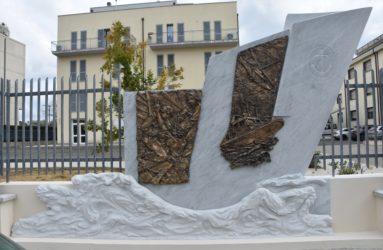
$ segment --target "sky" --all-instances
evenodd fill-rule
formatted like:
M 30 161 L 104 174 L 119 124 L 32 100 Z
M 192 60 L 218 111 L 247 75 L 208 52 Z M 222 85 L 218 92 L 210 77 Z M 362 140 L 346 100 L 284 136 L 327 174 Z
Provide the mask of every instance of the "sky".
M 115 4 L 114 0 L 6 0 L 0 0 L 0 22 L 6 23 L 10 30 L 10 36 L 26 45 L 26 78 L 49 77 L 54 77 L 56 72 L 56 58 L 51 52 L 51 41 L 57 41 L 57 16 L 65 14 L 89 12 L 90 7 L 104 6 L 109 1 Z M 237 0 L 237 11 L 239 15 L 239 26 L 240 44 L 244 44 L 278 32 L 282 30 L 285 18 L 288 13 L 332 12 L 364 7 L 374 7 L 362 37 L 359 47 L 383 33 L 383 0 Z M 220 2 L 213 0 L 178 0 L 179 3 Z M 148 2 L 148 0 L 118 0 L 117 4 L 124 4 L 142 2 Z

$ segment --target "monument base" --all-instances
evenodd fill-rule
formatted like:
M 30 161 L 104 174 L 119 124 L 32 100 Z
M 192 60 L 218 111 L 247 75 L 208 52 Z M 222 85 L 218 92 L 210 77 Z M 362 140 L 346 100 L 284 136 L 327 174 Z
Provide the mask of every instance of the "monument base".
M 73 188 L 52 184 L 42 185 L 37 188 L 38 197 L 47 205 L 48 210 L 39 213 L 28 218 L 20 219 L 15 223 L 12 232 L 12 237 L 117 239 L 247 239 L 260 237 L 281 236 L 300 236 L 330 234 L 332 232 L 331 225 L 331 217 L 327 215 L 318 215 L 310 213 L 310 209 L 313 205 L 317 197 L 313 185 L 324 185 L 327 181 L 319 179 L 308 179 L 299 174 L 282 176 L 282 177 L 266 180 L 258 184 L 255 190 L 236 204 L 223 208 L 204 210 L 194 210 L 175 206 L 163 200 L 144 187 L 137 183 L 133 177 L 119 173 L 104 173 L 79 175 L 72 178 Z

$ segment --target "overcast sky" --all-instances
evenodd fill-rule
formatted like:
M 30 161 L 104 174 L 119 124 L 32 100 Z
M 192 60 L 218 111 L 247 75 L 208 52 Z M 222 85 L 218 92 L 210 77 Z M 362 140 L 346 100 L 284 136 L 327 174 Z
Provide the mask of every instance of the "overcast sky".
M 56 70 L 56 57 L 51 54 L 51 41 L 57 40 L 57 16 L 64 14 L 88 12 L 90 7 L 104 6 L 108 0 L 32 0 L 0 0 L 0 22 L 5 22 L 10 28 L 11 37 L 25 44 L 26 44 L 26 77 L 51 77 L 55 76 Z M 377 0 L 261 0 L 239 0 L 237 3 L 239 18 L 240 44 L 243 44 L 277 32 L 281 31 L 285 18 L 288 13 L 326 12 L 346 10 L 363 7 L 372 6 L 373 10 L 359 45 L 362 45 L 383 33 L 383 0 Z M 218 2 L 209 0 L 202 1 L 198 0 L 178 0 L 179 3 Z M 122 4 L 142 2 L 149 0 L 118 0 L 118 4 Z M 114 0 L 110 1 L 114 4 Z

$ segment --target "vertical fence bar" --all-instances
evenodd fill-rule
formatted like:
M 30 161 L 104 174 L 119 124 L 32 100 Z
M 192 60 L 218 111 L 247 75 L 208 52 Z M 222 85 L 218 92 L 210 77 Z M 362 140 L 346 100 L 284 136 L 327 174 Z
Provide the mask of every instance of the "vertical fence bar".
M 373 113 L 373 125 L 375 129 L 376 133 L 377 131 L 377 122 L 376 117 L 377 119 L 376 110 L 377 106 L 376 104 L 375 81 L 374 72 L 372 69 L 371 73 L 371 77 L 372 81 L 371 85 L 371 89 L 373 101 L 373 109 L 372 107 Z M 379 166 L 378 165 L 378 158 L 377 153 L 378 149 L 377 140 L 377 136 L 374 136 L 374 153 L 375 167 Z
M 112 80 L 112 75 L 110 75 L 109 94 L 109 126 L 110 132 L 109 136 L 110 140 L 110 165 L 110 169 L 112 173 L 114 171 L 113 166 L 113 112 L 113 104 L 112 99 L 113 95 Z
M 355 85 L 356 99 L 355 98 L 356 106 L 356 113 L 357 131 L 357 161 L 360 167 L 361 163 L 360 151 L 361 147 L 361 139 L 360 134 L 361 136 L 360 125 L 359 104 L 359 94 L 358 79 L 357 72 L 354 68 L 353 72 L 354 72 Z M 366 137 L 365 134 L 367 128 L 364 128 L 363 135 L 364 133 L 364 140 L 366 140 L 365 137 Z
M 26 85 L 26 81 L 24 78 L 22 85 L 22 173 L 24 176 L 26 171 L 25 146 L 25 118 L 26 110 L 25 93 Z
M 3 125 L 4 117 L 4 80 L 2 77 L 0 80 L 0 139 L 1 143 L 0 154 L 0 176 L 2 176 L 4 175 L 3 170 L 4 161 L 3 160 L 3 153 L 4 135 L 4 123 Z
M 39 77 L 38 82 L 38 91 L 37 95 L 38 99 L 37 110 L 37 141 L 38 145 L 37 149 L 38 167 L 38 175 L 40 175 L 41 167 L 40 148 L 41 150 L 41 130 L 40 119 L 41 111 L 40 113 L 41 104 L 41 100 L 40 96 L 41 92 L 41 80 Z
M 76 118 L 77 136 L 77 174 L 80 174 L 80 149 L 81 131 L 79 117 L 80 104 L 79 85 L 79 75 L 76 80 Z
M 121 120 L 122 116 L 121 107 L 121 81 L 120 74 L 118 74 L 118 132 L 119 156 L 119 172 L 122 172 L 122 138 L 123 133 L 121 133 Z
M 30 135 L 29 142 L 29 154 L 30 160 L 29 158 L 30 164 L 30 175 L 32 175 L 33 171 L 33 160 L 32 155 L 33 137 L 33 79 L 31 79 L 30 82 L 30 110 L 29 114 L 30 118 L 29 123 L 30 130 L 29 137 Z
M 45 81 L 45 173 L 47 176 L 49 167 L 48 164 L 49 164 L 48 159 L 48 130 L 49 116 L 48 97 L 48 78 L 46 78 Z
M 363 72 L 363 82 L 364 87 L 363 96 L 364 104 L 365 124 L 365 128 L 368 128 L 368 122 L 367 105 L 367 88 L 366 73 L 364 69 Z M 368 135 L 369 134 L 365 133 L 365 136 L 367 136 L 366 141 L 365 139 L 366 145 L 366 164 L 369 169 L 369 140 Z
M 56 159 L 57 161 L 56 150 L 56 142 L 57 138 L 56 137 L 56 126 L 57 128 L 56 121 L 57 123 L 56 118 L 56 79 L 54 76 L 53 81 L 53 102 L 52 106 L 53 112 L 53 118 L 52 116 L 53 122 L 53 173 L 56 174 L 56 170 L 57 164 Z
M 351 103 L 350 92 L 349 83 L 347 79 L 345 82 L 346 95 L 345 98 L 345 105 L 347 116 L 346 120 L 347 119 L 346 123 L 347 123 L 348 134 L 347 139 L 348 137 L 349 155 L 349 167 L 352 167 L 352 147 L 351 142 L 352 138 L 351 127 L 351 119 L 352 121 L 350 107 Z
M 380 91 L 380 124 L 383 125 L 383 68 L 380 68 L 379 73 L 379 82 L 378 86 Z M 383 153 L 383 134 L 381 139 L 382 147 L 382 155 Z M 380 166 L 382 166 L 383 167 L 381 163 Z
M 64 91 L 64 79 L 65 78 L 61 77 L 60 82 L 60 111 L 61 117 L 60 124 L 61 130 L 60 128 L 61 146 L 61 174 L 64 174 Z M 68 101 L 69 105 L 71 104 Z
M 85 91 L 85 156 L 86 160 L 85 165 L 85 172 L 88 173 L 89 162 L 88 151 L 88 77 L 86 74 L 85 79 L 85 87 L 84 85 Z
M 7 98 L 6 101 L 7 101 L 6 108 L 6 143 L 6 160 L 7 158 L 6 167 L 6 182 L 8 183 L 10 180 L 10 114 L 11 110 L 10 105 L 10 81 L 8 80 L 6 80 L 6 84 L 7 88 L 6 93 Z
M 338 103 L 338 108 L 340 113 L 339 118 L 339 123 L 340 139 L 339 137 L 340 143 L 340 164 L 343 165 L 343 115 L 342 106 L 342 102 L 341 98 L 339 98 Z
M 102 172 L 105 172 L 105 151 L 104 140 L 105 142 L 104 134 L 105 122 L 104 118 L 105 112 L 105 102 L 104 97 L 105 99 L 104 91 L 105 93 L 105 87 L 104 76 L 102 76 L 102 94 L 101 98 L 102 102 L 101 115 L 102 139 L 101 137 L 102 141 L 101 147 L 102 153 Z
M 334 150 L 335 152 L 334 143 L 334 126 L 333 119 L 331 119 L 331 166 L 334 166 L 335 162 L 334 157 Z M 335 174 L 333 173 L 332 173 L 333 175 Z M 339 111 L 338 114 L 340 113 Z
M 96 167 L 96 156 L 97 150 L 96 133 L 96 77 L 97 76 L 93 75 L 93 100 L 92 98 L 93 104 L 93 165 L 94 173 L 96 173 L 97 172 Z
M 17 175 L 18 169 L 18 80 L 16 80 L 15 83 L 15 90 L 14 95 L 15 93 L 14 102 L 15 106 L 14 107 L 14 171 L 15 175 Z
M 72 175 L 72 139 L 73 141 L 72 134 L 72 125 L 73 123 L 71 113 L 72 115 L 72 111 L 71 109 L 72 105 L 71 104 L 73 96 L 72 95 L 72 79 L 70 76 L 69 81 L 69 93 L 68 97 L 69 103 L 68 115 L 69 133 L 68 148 L 69 146 L 69 174 Z

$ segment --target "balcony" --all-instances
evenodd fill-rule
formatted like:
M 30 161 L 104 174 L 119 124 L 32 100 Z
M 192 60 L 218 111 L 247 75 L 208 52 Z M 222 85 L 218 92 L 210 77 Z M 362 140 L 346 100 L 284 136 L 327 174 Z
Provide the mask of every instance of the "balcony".
M 106 45 L 106 41 L 104 40 L 100 40 L 96 38 L 89 38 L 91 39 L 73 41 L 69 40 L 55 41 L 51 42 L 51 51 L 53 55 L 60 56 L 79 55 L 82 54 L 93 54 L 102 53 L 105 51 Z
M 237 29 L 226 29 L 228 30 L 223 30 L 219 33 L 212 30 L 205 32 L 202 30 L 186 31 L 182 33 L 173 32 L 169 33 L 166 32 L 157 34 L 152 32 L 148 33 L 148 44 L 152 50 L 162 49 L 181 48 L 205 47 L 228 46 L 230 47 L 238 45 L 238 33 Z

